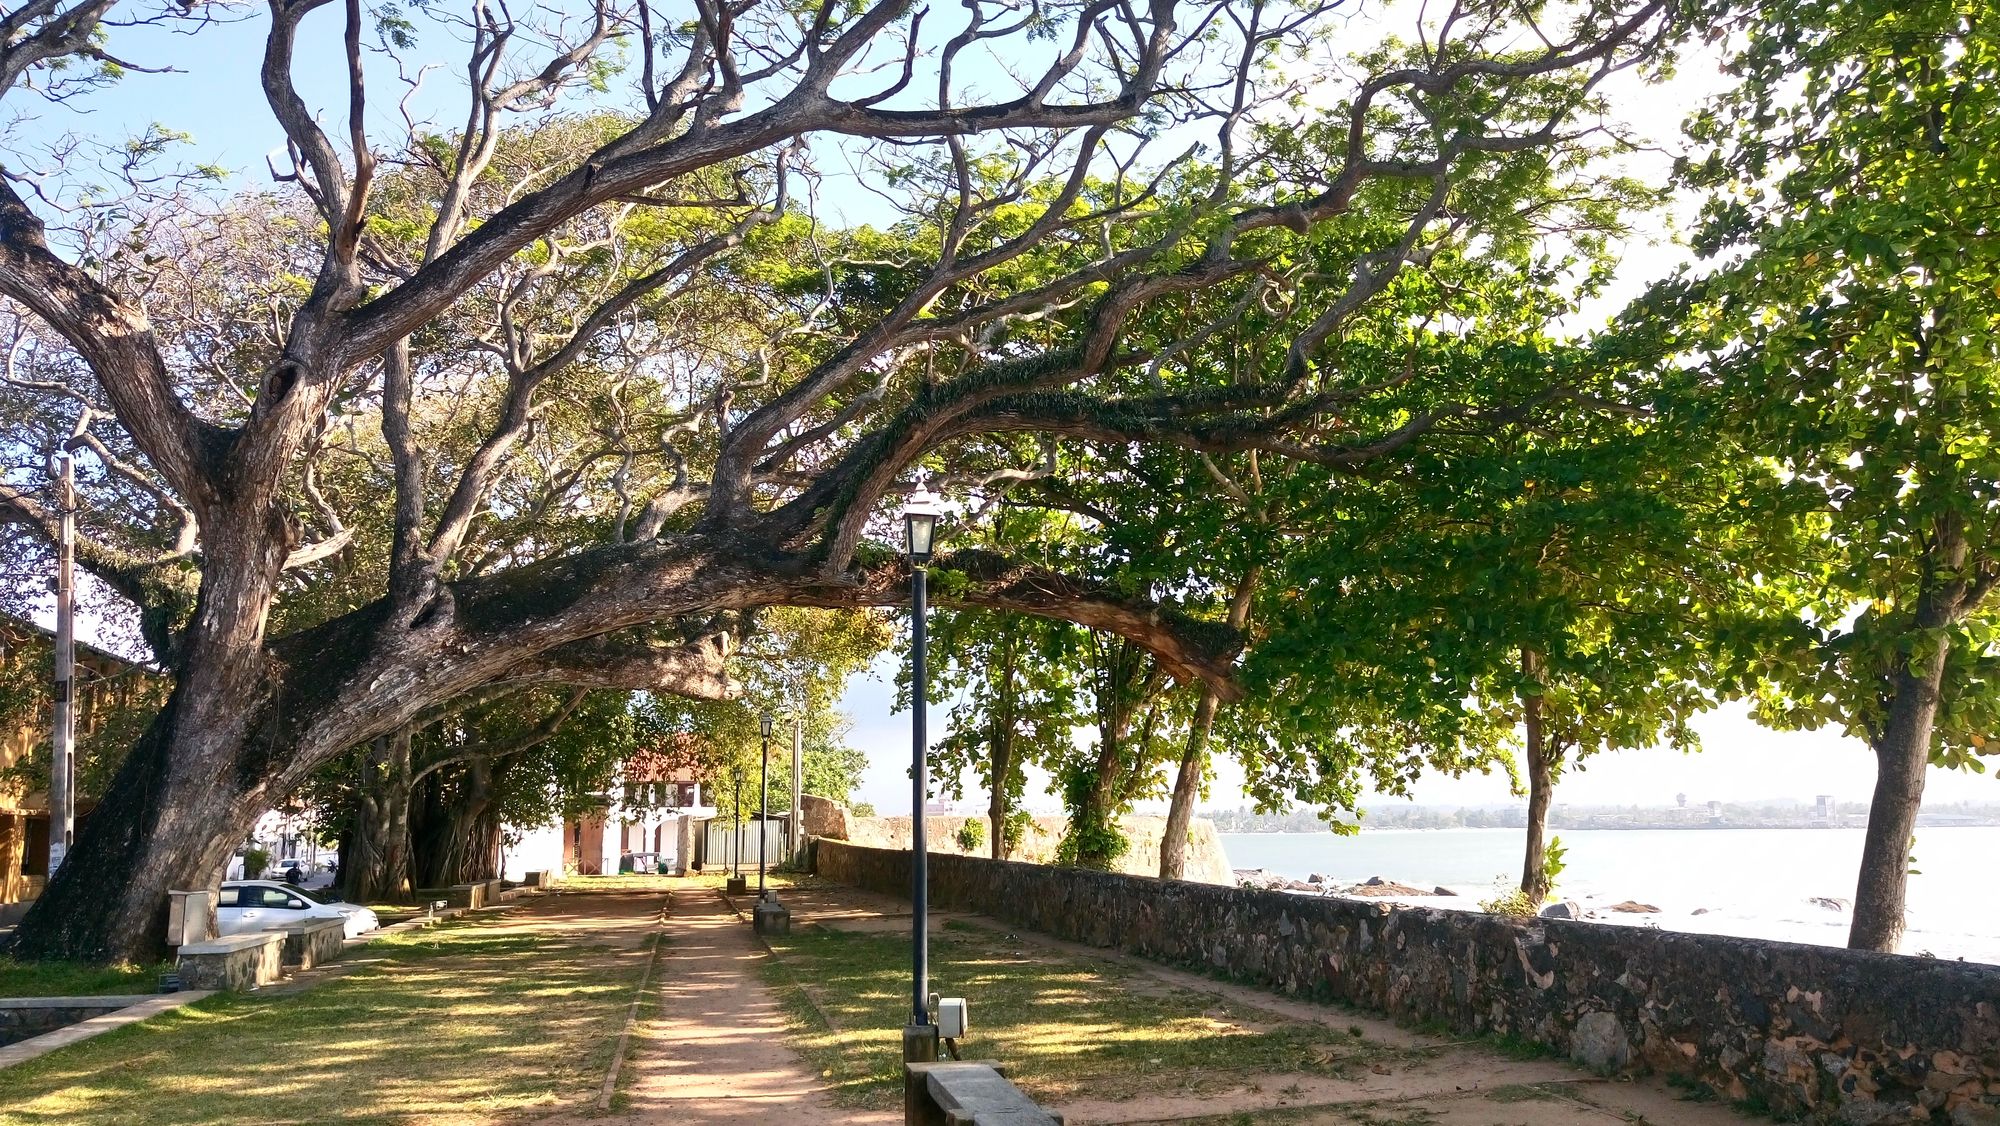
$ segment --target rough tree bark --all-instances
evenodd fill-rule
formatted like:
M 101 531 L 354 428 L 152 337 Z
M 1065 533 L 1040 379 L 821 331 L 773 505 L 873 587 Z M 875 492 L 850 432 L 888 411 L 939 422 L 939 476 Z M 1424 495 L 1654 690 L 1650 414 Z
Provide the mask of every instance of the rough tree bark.
M 349 852 L 342 875 L 343 887 L 349 900 L 362 903 L 409 898 L 412 891 L 410 859 L 410 831 L 408 817 L 412 793 L 410 731 L 402 729 L 370 740 L 362 759 L 361 775 L 357 783 L 356 815 Z
M 414 798 L 411 835 L 412 869 L 420 886 L 433 889 L 498 877 L 502 828 L 495 796 L 506 767 L 481 758 L 472 758 L 450 778 L 442 772 L 432 774 L 421 783 Z
M 1885 721 L 1870 742 L 1877 760 L 1877 779 L 1871 802 L 1848 942 L 1850 948 L 1896 953 L 1905 931 L 1905 897 L 1913 833 L 1922 798 L 1949 651 L 1947 628 L 1963 619 L 1969 608 L 1971 587 L 1964 574 L 1968 550 L 1962 524 L 1953 516 L 1938 520 L 1930 546 L 1922 556 L 1924 579 L 1914 618 L 1916 636 L 1929 639 L 1919 653 L 1899 662 L 1891 674 Z
M 1160 849 L 1160 879 L 1184 879 L 1189 829 L 1206 770 L 1208 744 L 1220 702 L 1218 695 L 1204 687 L 1189 729 L 1187 741 L 1174 786 Z M 1252 566 L 1240 580 L 1233 595 L 1227 617 L 1228 624 L 1239 633 L 1247 632 L 1260 567 Z

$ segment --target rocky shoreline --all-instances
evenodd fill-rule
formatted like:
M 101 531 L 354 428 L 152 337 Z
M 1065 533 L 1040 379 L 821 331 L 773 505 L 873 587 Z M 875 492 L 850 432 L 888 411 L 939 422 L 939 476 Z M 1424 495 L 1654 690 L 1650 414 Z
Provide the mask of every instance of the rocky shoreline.
M 1234 872 L 1239 887 L 1261 890 L 1281 891 L 1299 894 L 1356 896 L 1368 898 L 1458 897 L 1460 893 L 1438 885 L 1429 891 L 1376 876 L 1356 884 L 1340 884 L 1318 873 L 1312 873 L 1306 881 L 1295 880 L 1260 869 L 1239 869 Z
M 1345 883 L 1317 872 L 1302 881 L 1263 869 L 1234 869 L 1237 887 L 1309 896 L 1423 901 L 1424 905 L 1466 910 L 1485 910 L 1485 906 L 1459 891 L 1436 885 L 1429 890 L 1376 875 L 1357 883 Z M 1656 905 L 1631 898 L 1609 904 L 1564 899 L 1548 902 L 1538 911 L 1542 918 L 1581 920 L 1604 920 L 1611 916 L 1667 915 L 1668 911 Z M 1806 903 L 1836 914 L 1844 913 L 1851 905 L 1844 899 L 1811 896 Z M 1692 916 L 1708 915 L 1709 909 L 1704 907 L 1688 912 Z M 1448 898 L 1460 901 L 1452 904 L 1440 904 L 1431 901 Z

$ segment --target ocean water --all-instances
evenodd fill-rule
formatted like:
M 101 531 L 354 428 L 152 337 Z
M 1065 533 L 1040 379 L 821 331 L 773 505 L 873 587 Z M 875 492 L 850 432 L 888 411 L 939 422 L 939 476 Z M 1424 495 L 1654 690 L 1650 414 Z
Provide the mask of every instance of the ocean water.
M 1845 944 L 1850 915 L 1813 903 L 1815 897 L 1851 902 L 1864 838 L 1860 828 L 1821 829 L 1579 830 L 1558 832 L 1567 851 L 1555 896 L 1595 909 L 1606 922 L 1840 946 Z M 1426 889 L 1441 885 L 1459 895 L 1408 900 L 1432 906 L 1468 908 L 1518 880 L 1523 846 L 1519 829 L 1452 829 L 1444 830 L 1367 830 L 1346 838 L 1327 833 L 1221 833 L 1229 863 L 1238 870 L 1259 868 L 1302 881 L 1316 872 L 1340 883 L 1358 883 L 1374 876 Z M 2000 852 L 2000 827 L 1939 827 L 1918 829 L 1903 952 L 2000 964 L 2000 885 L 1993 873 Z M 1601 909 L 1629 899 L 1661 907 L 1659 915 L 1608 914 Z

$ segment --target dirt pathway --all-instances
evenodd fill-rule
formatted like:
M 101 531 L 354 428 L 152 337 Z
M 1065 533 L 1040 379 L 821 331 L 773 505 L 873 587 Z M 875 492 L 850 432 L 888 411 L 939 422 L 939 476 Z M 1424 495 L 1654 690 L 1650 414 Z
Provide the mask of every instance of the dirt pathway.
M 625 1067 L 629 1077 L 621 1086 L 621 1116 L 662 1123 L 783 1123 L 787 1126 L 897 1122 L 901 1116 L 837 1109 L 795 1052 L 784 1044 L 785 1016 L 757 973 L 765 954 L 751 931 L 711 889 L 690 881 L 673 892 L 673 906 L 666 924 L 666 946 L 656 970 L 658 1006 L 638 1027 Z

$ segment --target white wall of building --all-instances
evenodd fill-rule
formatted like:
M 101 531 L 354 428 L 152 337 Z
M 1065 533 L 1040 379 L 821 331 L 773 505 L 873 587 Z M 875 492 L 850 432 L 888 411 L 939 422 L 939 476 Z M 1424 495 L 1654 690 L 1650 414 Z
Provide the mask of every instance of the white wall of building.
M 503 845 L 501 878 L 517 882 L 523 880 L 527 871 L 546 871 L 559 875 L 564 872 L 567 855 L 562 822 L 525 830 L 511 829 L 507 832 L 510 837 L 518 834 L 519 840 L 510 845 Z

